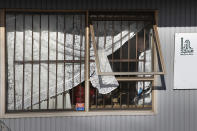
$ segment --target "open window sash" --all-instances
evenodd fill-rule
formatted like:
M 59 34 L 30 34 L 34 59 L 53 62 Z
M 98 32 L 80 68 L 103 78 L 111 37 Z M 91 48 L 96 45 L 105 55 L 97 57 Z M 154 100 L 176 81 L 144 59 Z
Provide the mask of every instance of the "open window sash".
M 153 52 L 157 59 L 159 70 L 156 69 L 155 66 L 152 72 L 102 72 L 101 69 L 101 64 L 99 60 L 97 45 L 96 41 L 95 36 L 94 28 L 92 24 L 90 24 L 90 31 L 92 39 L 93 49 L 94 47 L 95 61 L 98 75 L 130 75 L 143 76 L 145 75 L 145 77 L 141 77 L 133 77 L 133 79 L 139 78 L 139 80 L 144 80 L 143 78 L 146 80 L 153 78 L 153 75 L 161 75 L 165 74 L 164 60 L 162 54 L 160 43 L 157 27 L 156 25 L 153 25 L 153 41 L 152 39 L 153 45 Z M 129 79 L 127 80 L 132 80 L 129 76 Z M 149 79 L 145 78 L 146 77 L 149 77 L 147 78 Z M 156 62 L 152 63 L 155 64 L 155 63 Z

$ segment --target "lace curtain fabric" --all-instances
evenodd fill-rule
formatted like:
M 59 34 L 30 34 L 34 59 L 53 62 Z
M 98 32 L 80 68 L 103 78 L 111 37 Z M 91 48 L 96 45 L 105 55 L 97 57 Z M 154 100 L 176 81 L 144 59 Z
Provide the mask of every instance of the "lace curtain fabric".
M 84 28 L 85 23 L 84 16 L 76 15 L 70 15 L 66 16 L 60 15 L 29 15 L 17 14 L 16 16 L 9 13 L 6 17 L 6 30 L 8 74 L 8 109 L 14 109 L 14 87 L 15 85 L 16 105 L 16 109 L 21 109 L 22 105 L 23 81 L 24 79 L 24 108 L 27 108 L 31 106 L 31 100 L 34 105 L 47 99 L 47 91 L 49 86 L 49 98 L 71 89 L 84 81 L 84 63 L 65 63 L 65 68 L 63 63 L 57 63 L 57 73 L 56 71 L 56 63 L 50 63 L 48 69 L 48 63 L 42 62 L 40 64 L 35 62 L 32 67 L 31 60 L 33 55 L 33 61 L 47 61 L 48 60 L 55 61 L 57 56 L 58 60 L 68 60 L 84 60 L 85 52 L 85 35 Z M 90 66 L 90 79 L 93 86 L 98 89 L 99 93 L 104 94 L 108 93 L 117 88 L 118 83 L 114 76 L 104 76 L 98 76 L 95 63 L 91 61 Z M 129 38 L 131 39 L 136 33 L 144 27 L 144 22 L 132 22 L 130 28 L 131 29 L 126 28 L 122 30 L 118 30 L 114 31 L 117 32 L 114 37 L 113 50 L 114 52 L 120 48 Z M 106 42 L 104 42 L 104 34 L 101 32 L 95 36 L 98 43 L 100 52 L 99 54 L 106 58 L 104 61 L 100 60 L 101 65 L 105 63 L 108 64 L 108 71 L 112 71 L 107 58 L 108 55 L 112 54 L 112 37 L 108 33 Z M 94 59 L 94 55 L 93 46 L 90 47 L 90 59 Z M 111 26 L 109 25 L 106 31 L 111 32 Z M 24 61 L 31 61 L 25 64 L 21 64 Z M 40 102 L 39 99 L 39 85 L 40 87 Z M 115 26 L 119 26 L 118 22 L 113 25 Z M 122 43 L 120 35 L 122 32 Z M 24 76 L 23 73 L 23 65 L 24 65 Z M 14 80 L 14 71 L 15 73 L 15 83 Z M 33 97 L 31 99 L 31 92 Z M 104 48 L 103 44 L 106 43 Z M 102 84 L 106 85 L 108 86 L 103 86 Z M 65 55 L 64 52 L 64 47 L 65 49 Z M 65 80 L 64 77 L 64 72 L 65 74 Z

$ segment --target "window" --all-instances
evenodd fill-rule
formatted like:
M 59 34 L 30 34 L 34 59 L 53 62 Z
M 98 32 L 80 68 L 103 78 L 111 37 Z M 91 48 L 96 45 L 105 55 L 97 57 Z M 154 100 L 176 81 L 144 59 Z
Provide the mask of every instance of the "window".
M 6 57 L 6 112 L 47 111 L 74 111 L 79 110 L 83 111 L 104 110 L 153 110 L 153 92 L 155 75 L 161 75 L 165 72 L 162 55 L 159 42 L 154 11 L 147 12 L 133 11 L 106 12 L 98 11 L 64 12 L 30 11 L 24 12 L 20 11 L 7 11 L 5 15 L 6 39 L 5 45 Z
M 91 94 L 90 109 L 96 110 L 101 109 L 119 109 L 117 110 L 123 109 L 148 110 L 152 109 L 152 95 L 154 75 L 164 74 L 164 68 L 162 63 L 159 64 L 161 65 L 160 69 L 156 69 L 154 59 L 154 57 L 158 57 L 160 62 L 162 61 L 162 57 L 159 44 L 156 28 L 154 25 L 153 15 L 149 14 L 122 13 L 120 14 L 107 14 L 92 13 L 90 16 L 90 29 L 92 40 L 92 48 L 90 48 L 90 58 L 95 59 L 95 63 L 90 63 L 90 76 L 92 91 L 94 86 L 99 90 L 94 92 L 95 96 Z M 94 70 L 96 67 L 96 71 Z
M 7 111 L 40 110 L 74 110 L 75 95 L 73 86 L 75 87 L 83 84 L 84 78 L 84 56 L 85 50 L 84 45 L 85 41 L 84 34 L 84 14 L 64 14 L 42 13 L 38 14 L 20 13 L 6 13 L 6 43 L 7 61 L 8 67 L 7 71 L 8 77 Z

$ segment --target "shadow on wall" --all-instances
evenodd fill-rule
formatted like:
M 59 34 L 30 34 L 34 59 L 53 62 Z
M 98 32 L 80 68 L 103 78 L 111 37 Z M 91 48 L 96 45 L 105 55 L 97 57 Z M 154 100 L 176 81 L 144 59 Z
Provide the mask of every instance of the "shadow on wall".
M 154 86 L 153 90 L 166 90 L 166 83 L 164 75 L 160 75 L 160 79 L 161 85 L 159 86 Z
M 4 122 L 0 120 L 0 131 L 11 131 L 10 127 L 9 129 L 8 127 Z

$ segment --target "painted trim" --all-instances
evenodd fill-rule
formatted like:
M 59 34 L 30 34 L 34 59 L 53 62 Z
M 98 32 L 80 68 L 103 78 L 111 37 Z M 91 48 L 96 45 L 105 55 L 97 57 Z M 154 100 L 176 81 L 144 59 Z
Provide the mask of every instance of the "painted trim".
M 0 97 L 0 114 L 1 116 L 4 115 L 5 111 L 5 86 L 6 86 L 5 83 L 5 11 L 6 10 L 2 9 L 0 11 L 0 59 L 1 57 L 0 61 L 1 59 L 0 63 L 1 67 L 0 77 L 1 81 L 0 86 L 0 94 L 1 92 Z
M 67 112 L 50 112 L 52 113 L 47 112 L 43 113 L 39 112 L 29 113 L 28 112 L 24 113 L 11 113 L 7 114 L 7 113 L 1 116 L 0 117 L 1 118 L 25 118 L 42 117 L 56 117 L 60 116 L 58 117 L 64 116 L 62 117 L 71 116 L 79 117 L 82 116 L 143 116 L 156 115 L 157 113 L 153 111 L 140 111 L 134 110 L 132 111 L 128 110 L 130 111 L 120 110 L 114 111 L 108 110 L 110 111 L 93 111 L 85 112 L 87 111 L 79 112 L 75 112 L 71 111 Z

